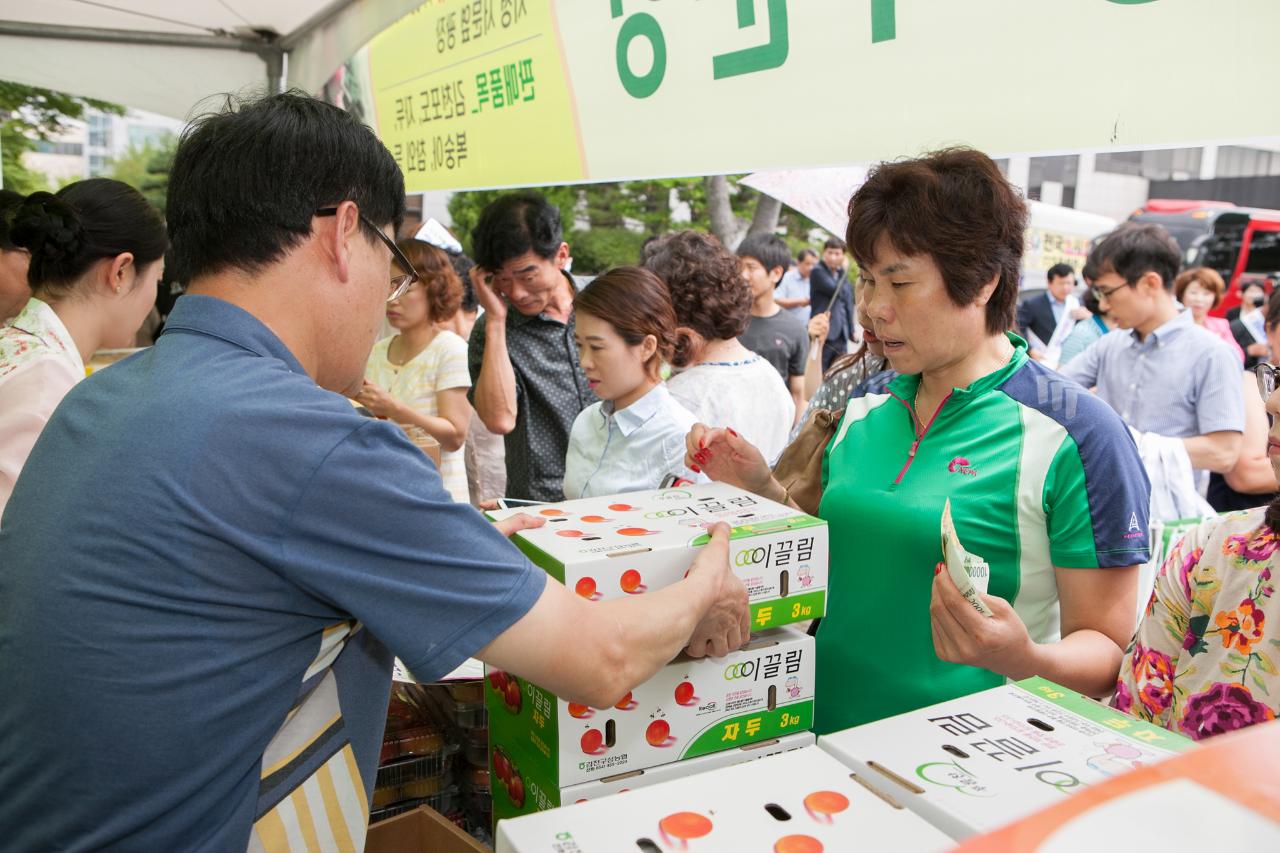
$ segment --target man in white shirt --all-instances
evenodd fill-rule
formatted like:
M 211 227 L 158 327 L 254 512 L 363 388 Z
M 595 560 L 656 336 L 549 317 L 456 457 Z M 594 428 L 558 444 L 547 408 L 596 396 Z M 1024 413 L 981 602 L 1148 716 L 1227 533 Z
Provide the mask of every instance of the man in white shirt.
M 818 261 L 817 252 L 810 248 L 803 248 L 797 255 L 795 266 L 787 270 L 775 291 L 775 303 L 807 325 L 810 318 L 810 273 Z

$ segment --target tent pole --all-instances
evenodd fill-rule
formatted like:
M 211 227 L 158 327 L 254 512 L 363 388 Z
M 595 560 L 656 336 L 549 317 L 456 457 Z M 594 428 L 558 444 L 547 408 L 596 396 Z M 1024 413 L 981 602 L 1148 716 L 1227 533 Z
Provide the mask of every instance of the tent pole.
M 287 73 L 287 53 L 278 47 L 273 47 L 262 49 L 258 52 L 266 66 L 266 86 L 268 94 L 279 94 L 284 92 Z

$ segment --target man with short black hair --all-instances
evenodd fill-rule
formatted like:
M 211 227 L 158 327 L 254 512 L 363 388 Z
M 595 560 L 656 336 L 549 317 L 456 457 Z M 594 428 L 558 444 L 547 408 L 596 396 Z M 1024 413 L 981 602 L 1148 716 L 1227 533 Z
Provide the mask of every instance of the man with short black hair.
M 795 407 L 797 421 L 805 409 L 804 379 L 809 343 L 805 324 L 782 309 L 775 300 L 775 290 L 785 271 L 790 259 L 789 251 L 784 241 L 774 234 L 747 236 L 735 251 L 741 263 L 743 276 L 752 292 L 751 318 L 746 330 L 738 336 L 742 344 L 768 361 L 786 382 Z
M 579 364 L 574 335 L 574 280 L 566 271 L 570 249 L 563 239 L 560 211 L 535 192 L 505 194 L 484 209 L 471 237 L 476 267 L 471 278 L 484 313 L 475 324 L 469 342 L 469 366 L 473 384 L 467 395 L 489 431 L 505 436 L 508 497 L 549 502 L 563 500 L 563 481 L 569 434 L 577 414 L 597 400 Z
M 360 416 L 342 394 L 357 392 L 389 298 L 411 285 L 417 274 L 391 241 L 405 209 L 403 179 L 392 157 L 369 128 L 337 108 L 298 94 L 282 93 L 198 119 L 183 133 L 170 174 L 167 209 L 174 261 L 189 284 L 156 345 L 78 385 L 59 405 L 27 462 L 0 522 L 0 819 L 6 850 L 362 850 L 386 715 L 393 654 L 424 682 L 439 679 L 472 655 L 575 701 L 608 708 L 687 646 L 693 654 L 723 654 L 748 635 L 747 593 L 728 567 L 726 526 L 720 525 L 681 583 L 624 600 L 587 602 L 533 566 L 502 535 L 539 524 L 527 515 L 491 526 L 471 507 L 453 502 L 430 460 L 392 423 Z
M 1050 267 L 1046 274 L 1046 292 L 1021 301 L 1017 313 L 1017 325 L 1019 333 L 1028 343 L 1030 356 L 1038 360 L 1044 359 L 1051 351 L 1055 363 L 1063 342 L 1076 320 L 1086 318 L 1078 315 L 1081 307 L 1074 295 L 1076 281 L 1074 268 L 1065 263 L 1059 263 Z
M 1181 439 L 1193 469 L 1224 473 L 1233 468 L 1240 454 L 1244 417 L 1239 359 L 1224 341 L 1195 323 L 1189 311 L 1180 311 L 1172 293 L 1182 257 L 1176 242 L 1158 224 L 1126 223 L 1096 243 L 1084 271 L 1102 310 L 1126 333 L 1106 334 L 1061 369 L 1062 374 L 1092 389 L 1138 432 Z
M 794 266 L 786 271 L 775 292 L 776 303 L 804 324 L 808 323 L 811 315 L 810 306 L 811 302 L 810 277 L 813 268 L 818 262 L 818 255 L 813 249 L 806 247 L 798 252 Z
M 829 329 L 822 353 L 822 366 L 824 373 L 835 359 L 847 352 L 855 329 L 853 296 L 845 265 L 845 242 L 832 236 L 825 241 L 822 259 L 813 269 L 810 275 L 811 309 L 813 314 L 829 312 Z

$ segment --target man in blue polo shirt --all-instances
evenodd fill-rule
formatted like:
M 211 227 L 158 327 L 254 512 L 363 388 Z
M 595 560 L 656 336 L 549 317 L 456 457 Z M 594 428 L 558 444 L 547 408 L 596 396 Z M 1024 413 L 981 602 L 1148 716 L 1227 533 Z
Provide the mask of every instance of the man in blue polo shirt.
M 404 213 L 403 181 L 396 164 L 371 131 L 340 110 L 302 96 L 278 95 L 197 120 L 180 144 L 170 179 L 168 217 L 178 275 L 190 283 L 156 346 L 90 378 L 64 400 L 34 448 L 0 524 L 0 838 L 13 850 L 360 850 L 363 843 L 395 652 L 420 679 L 436 679 L 472 654 L 577 700 L 604 707 L 653 674 L 687 643 L 694 654 L 721 654 L 746 637 L 746 594 L 727 568 L 726 530 L 721 529 L 681 584 L 625 601 L 588 603 L 544 576 L 478 514 L 450 499 L 432 465 L 395 425 L 361 417 L 339 393 L 358 390 L 386 299 L 413 282 L 415 273 L 390 240 Z

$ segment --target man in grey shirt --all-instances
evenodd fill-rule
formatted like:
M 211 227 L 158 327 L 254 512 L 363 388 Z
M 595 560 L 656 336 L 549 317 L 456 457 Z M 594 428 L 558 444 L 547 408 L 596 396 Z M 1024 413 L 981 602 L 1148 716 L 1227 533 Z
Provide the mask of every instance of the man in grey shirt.
M 1126 423 L 1138 431 L 1182 439 L 1193 468 L 1222 473 L 1233 468 L 1240 454 L 1244 421 L 1240 360 L 1221 339 L 1194 323 L 1189 311 L 1180 312 L 1173 295 L 1173 283 L 1181 263 L 1178 246 L 1161 226 L 1129 223 L 1102 239 L 1091 252 L 1085 271 L 1103 311 L 1108 312 L 1120 329 L 1102 337 L 1062 369 L 1061 373 L 1088 388 L 1096 387 L 1097 395 L 1113 407 Z
M 742 266 L 743 276 L 752 294 L 751 318 L 747 329 L 738 336 L 740 343 L 765 359 L 778 371 L 792 396 L 797 420 L 805 409 L 804 378 L 809 343 L 806 325 L 781 308 L 776 302 L 775 291 L 786 270 L 789 259 L 789 249 L 779 236 L 768 234 L 751 236 L 743 240 L 736 251 Z
M 560 211 L 536 193 L 524 192 L 502 196 L 483 210 L 471 238 L 476 267 L 471 274 L 477 297 L 485 312 L 475 323 L 470 337 L 468 359 L 473 386 L 467 394 L 488 431 L 505 436 L 508 497 L 548 502 L 563 500 L 564 469 L 570 429 L 577 415 L 596 400 L 579 365 L 574 335 L 574 280 L 564 271 L 569 259 L 569 246 L 563 241 Z

